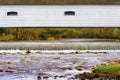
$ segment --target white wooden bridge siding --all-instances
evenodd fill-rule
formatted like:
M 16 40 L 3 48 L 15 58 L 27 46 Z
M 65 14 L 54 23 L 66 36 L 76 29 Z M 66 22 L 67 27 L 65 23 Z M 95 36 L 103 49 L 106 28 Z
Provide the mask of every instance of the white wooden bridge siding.
M 0 5 L 0 27 L 120 27 L 120 6 L 118 5 L 26 5 Z M 75 16 L 65 16 L 64 13 L 66 11 L 75 11 Z M 9 12 L 10 11 L 14 11 L 18 12 L 18 16 L 7 16 L 7 12 Z

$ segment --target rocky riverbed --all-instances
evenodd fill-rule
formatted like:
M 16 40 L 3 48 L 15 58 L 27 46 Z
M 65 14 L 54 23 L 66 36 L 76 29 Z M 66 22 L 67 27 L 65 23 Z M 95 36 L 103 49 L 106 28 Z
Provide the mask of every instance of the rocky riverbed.
M 111 63 L 115 63 L 119 62 L 120 55 L 120 51 L 118 50 L 81 50 L 42 50 L 44 51 L 38 50 L 29 50 L 31 51 L 25 50 L 0 50 L 0 80 L 79 80 L 80 76 L 79 78 L 77 75 L 85 73 L 91 73 L 93 69 L 100 65 L 106 65 Z

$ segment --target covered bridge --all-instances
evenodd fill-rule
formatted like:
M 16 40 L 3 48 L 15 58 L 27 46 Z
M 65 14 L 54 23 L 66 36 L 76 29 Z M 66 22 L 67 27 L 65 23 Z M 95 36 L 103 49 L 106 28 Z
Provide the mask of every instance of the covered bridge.
M 120 5 L 0 5 L 0 27 L 120 27 Z

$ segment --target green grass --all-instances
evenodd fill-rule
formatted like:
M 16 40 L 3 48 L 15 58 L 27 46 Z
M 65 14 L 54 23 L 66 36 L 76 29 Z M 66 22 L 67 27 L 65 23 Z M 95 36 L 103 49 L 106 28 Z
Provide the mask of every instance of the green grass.
M 120 75 L 120 64 L 115 64 L 113 65 L 106 65 L 100 66 L 93 70 L 93 72 L 97 73 L 108 74 Z

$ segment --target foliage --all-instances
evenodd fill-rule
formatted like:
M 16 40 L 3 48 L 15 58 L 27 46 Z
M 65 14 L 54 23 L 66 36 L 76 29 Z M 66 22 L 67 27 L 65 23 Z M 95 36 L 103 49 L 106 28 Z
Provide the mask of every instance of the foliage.
M 114 38 L 120 38 L 120 28 L 114 28 L 113 35 Z
M 9 40 L 44 40 L 51 39 L 51 37 L 53 41 L 54 40 L 64 38 L 85 38 L 100 39 L 113 39 L 115 38 L 120 39 L 120 30 L 117 28 L 2 28 L 4 29 L 0 29 L 0 33 L 1 31 L 0 36 L 1 34 L 0 40 L 3 40 L 5 36 L 6 37 L 10 37 L 8 35 L 12 34 L 11 35 L 13 36 L 12 39 L 11 39 Z M 7 40 L 10 41 L 8 40 L 10 39 L 5 39 Z
M 4 29 L 2 28 L 0 28 L 0 33 L 1 35 L 4 31 Z
M 0 36 L 0 41 L 10 41 L 14 40 L 14 37 L 11 33 L 10 35 L 6 35 Z

